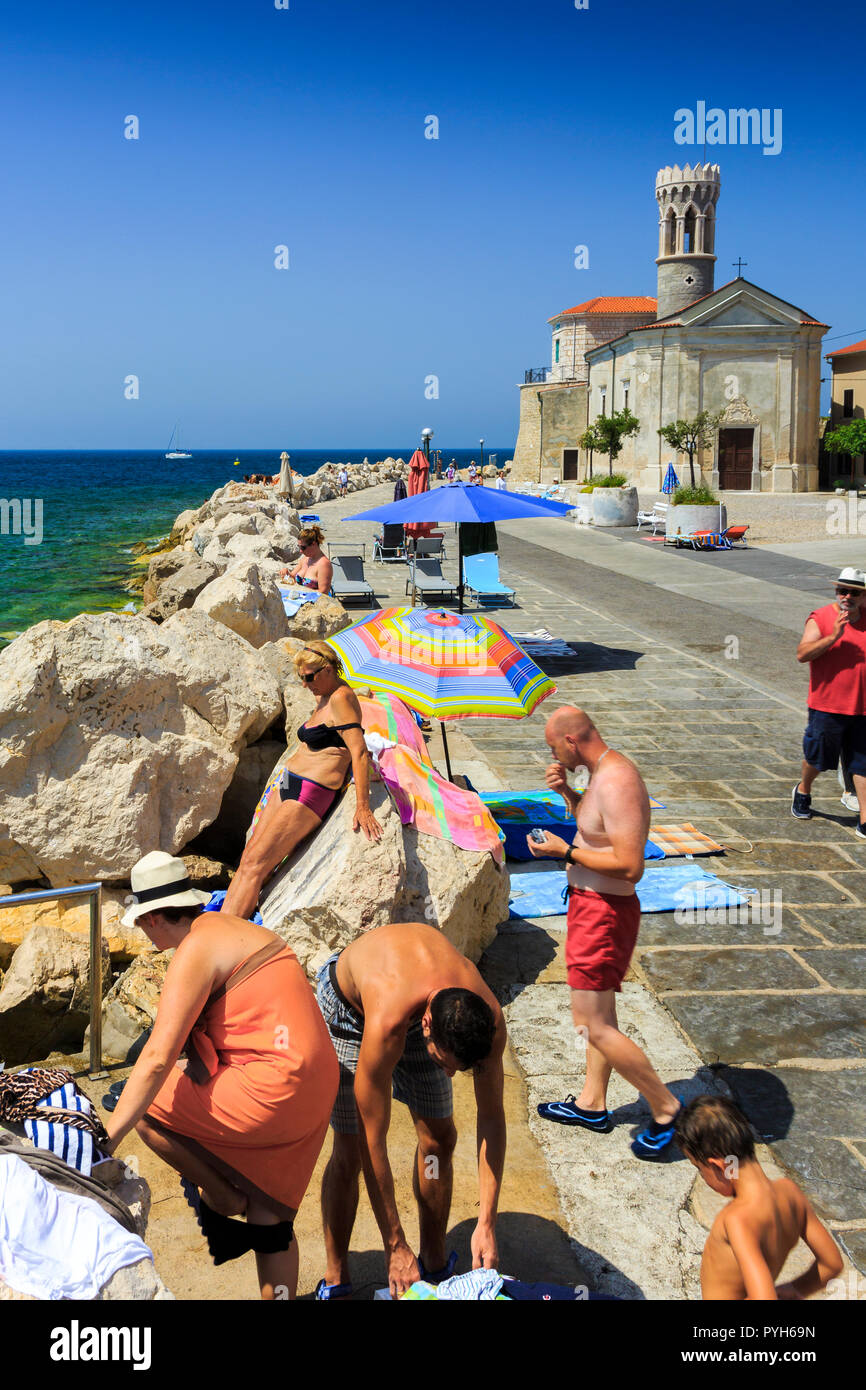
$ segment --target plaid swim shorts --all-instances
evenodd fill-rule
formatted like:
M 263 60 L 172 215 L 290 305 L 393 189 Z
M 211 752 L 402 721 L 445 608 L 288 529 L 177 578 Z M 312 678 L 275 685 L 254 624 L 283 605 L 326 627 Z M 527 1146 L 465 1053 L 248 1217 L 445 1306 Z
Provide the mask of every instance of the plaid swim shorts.
M 325 962 L 317 974 L 317 1000 L 328 1027 L 340 1065 L 339 1089 L 331 1117 L 331 1126 L 337 1133 L 358 1134 L 359 1128 L 354 1093 L 354 1079 L 363 1036 L 364 1018 L 350 1006 L 336 984 L 337 952 Z M 404 1051 L 392 1074 L 392 1094 L 394 1099 L 407 1105 L 414 1114 L 429 1119 L 450 1117 L 453 1108 L 451 1079 L 429 1057 L 420 1021 L 408 1029 Z

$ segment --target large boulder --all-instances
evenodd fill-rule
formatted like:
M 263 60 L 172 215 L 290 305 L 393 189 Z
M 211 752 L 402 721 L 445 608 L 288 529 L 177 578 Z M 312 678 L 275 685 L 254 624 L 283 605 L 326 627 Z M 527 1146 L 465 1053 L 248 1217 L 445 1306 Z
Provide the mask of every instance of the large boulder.
M 102 1050 L 104 1058 L 125 1062 L 130 1051 L 155 1021 L 162 987 L 173 952 L 155 953 L 151 951 L 138 957 L 116 981 L 104 997 L 102 1007 Z
M 192 607 L 194 601 L 207 584 L 217 577 L 219 572 L 216 566 L 204 561 L 194 554 L 186 553 L 187 562 L 159 584 L 155 599 L 147 604 L 142 614 L 154 622 L 161 623 L 178 611 Z
M 90 905 L 88 899 L 56 899 L 30 903 L 2 910 L 0 914 L 0 969 L 7 969 L 15 951 L 36 926 L 58 928 L 80 939 L 89 939 L 90 923 Z M 103 888 L 102 899 L 101 932 L 112 959 L 125 960 L 150 947 L 147 937 L 139 927 L 123 927 L 121 919 L 126 910 L 127 891 Z M 0 896 L 17 891 L 10 886 L 0 885 Z
M 150 560 L 142 591 L 142 599 L 145 604 L 153 602 L 162 583 L 179 570 L 189 561 L 189 554 L 183 550 L 182 545 L 176 545 L 173 549 L 156 553 Z
M 90 997 L 90 966 L 88 941 L 47 925 L 33 927 L 15 952 L 0 989 L 0 1058 L 9 1066 L 43 1058 L 56 1049 L 78 1050 L 89 1021 Z M 102 942 L 102 993 L 107 989 L 110 978 L 110 962 L 107 943 Z
M 219 814 L 214 823 L 203 832 L 198 841 L 211 854 L 222 860 L 239 860 L 254 812 L 274 765 L 286 752 L 286 743 L 266 738 L 242 751 L 232 781 L 223 798 Z
M 457 949 L 476 962 L 495 936 L 498 924 L 508 916 L 509 875 L 486 853 L 464 851 L 445 840 L 419 833 L 413 826 L 403 827 L 382 782 L 371 784 L 371 805 L 384 833 L 378 843 L 351 829 L 356 799 L 351 787 L 314 836 L 303 843 L 267 887 L 259 906 L 266 926 L 288 942 L 311 976 L 331 952 L 344 948 L 362 932 L 387 922 L 426 921 L 439 927 Z
M 313 639 L 326 639 L 350 625 L 352 620 L 343 605 L 336 599 L 321 593 L 315 602 L 302 604 L 297 613 L 286 620 L 288 635 L 303 642 Z
M 210 582 L 197 597 L 193 606 L 194 610 L 204 612 L 242 637 L 256 649 L 283 636 L 286 631 L 287 621 L 281 597 L 275 583 L 270 579 L 263 579 L 258 567 L 254 562 L 241 562 Z M 238 536 L 236 540 L 259 539 Z
M 240 749 L 258 740 L 285 710 L 277 682 L 246 641 L 202 612 L 180 610 L 159 627 L 138 617 L 107 613 L 81 616 L 66 624 L 50 621 L 31 628 L 0 653 L 0 879 L 12 884 L 46 878 L 55 885 L 95 881 L 126 882 L 131 864 L 156 847 L 175 854 L 216 817 L 224 793 L 234 774 Z

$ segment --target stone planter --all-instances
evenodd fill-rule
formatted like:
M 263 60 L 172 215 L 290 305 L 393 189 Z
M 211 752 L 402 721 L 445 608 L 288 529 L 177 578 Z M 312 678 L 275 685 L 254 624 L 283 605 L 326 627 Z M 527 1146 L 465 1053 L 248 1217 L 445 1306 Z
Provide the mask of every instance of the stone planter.
M 638 493 L 635 487 L 623 488 L 595 488 L 591 495 L 593 524 L 598 527 L 632 527 L 637 525 L 638 501 Z
M 725 506 L 721 506 L 721 525 L 720 523 L 720 504 L 704 505 L 685 505 L 669 506 L 666 519 L 666 536 L 673 536 L 678 534 L 687 535 L 697 531 L 706 531 L 715 532 L 726 529 L 727 523 L 727 514 Z

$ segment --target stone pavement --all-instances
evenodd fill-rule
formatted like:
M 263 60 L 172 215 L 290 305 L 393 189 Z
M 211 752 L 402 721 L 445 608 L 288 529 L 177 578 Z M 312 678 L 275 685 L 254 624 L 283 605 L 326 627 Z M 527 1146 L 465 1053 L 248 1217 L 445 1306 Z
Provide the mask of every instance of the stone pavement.
M 544 627 L 574 645 L 574 659 L 547 664 L 559 690 L 529 719 L 513 723 L 471 720 L 471 739 L 504 784 L 516 789 L 542 786 L 547 757 L 543 736 L 544 716 L 563 702 L 587 707 L 610 743 L 636 760 L 653 794 L 666 804 L 654 822 L 692 821 L 728 849 L 723 859 L 703 861 L 724 879 L 753 891 L 753 910 L 733 909 L 724 922 L 676 921 L 673 913 L 644 916 L 632 977 L 660 1002 L 684 1046 L 681 1077 L 688 1077 L 687 1054 L 710 1069 L 733 1091 L 780 1164 L 799 1180 L 855 1264 L 866 1269 L 866 1041 L 863 976 L 866 959 L 866 846 L 854 836 L 855 819 L 842 809 L 831 774 L 817 782 L 812 822 L 793 820 L 789 797 L 800 763 L 807 674 L 794 660 L 793 649 L 809 608 L 829 600 L 838 564 L 821 541 L 813 562 L 805 559 L 806 545 L 760 556 L 759 566 L 747 552 L 711 557 L 623 543 L 618 537 L 551 520 L 500 527 L 501 574 L 518 589 L 519 607 L 493 615 L 514 632 Z M 399 582 L 369 570 L 381 603 L 402 601 Z M 365 524 L 329 524 L 329 537 L 370 535 Z M 543 924 L 548 932 L 564 925 L 554 917 Z M 579 1089 L 579 1065 L 569 1089 Z M 657 1180 L 641 1167 L 647 1186 Z

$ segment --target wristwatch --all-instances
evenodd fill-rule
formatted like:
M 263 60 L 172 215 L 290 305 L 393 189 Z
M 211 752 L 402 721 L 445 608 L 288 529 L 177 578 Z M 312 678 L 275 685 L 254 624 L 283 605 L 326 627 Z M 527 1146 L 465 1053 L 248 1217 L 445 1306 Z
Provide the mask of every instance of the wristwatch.
M 573 846 L 569 846 L 564 857 L 564 862 L 569 865 L 571 865 L 573 861 L 572 862 L 571 855 Z

